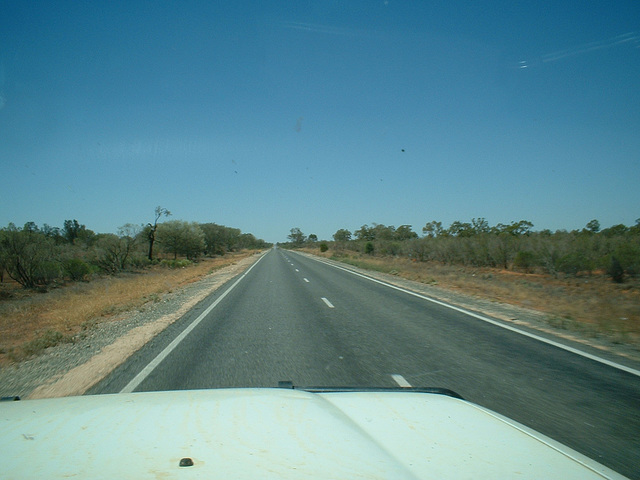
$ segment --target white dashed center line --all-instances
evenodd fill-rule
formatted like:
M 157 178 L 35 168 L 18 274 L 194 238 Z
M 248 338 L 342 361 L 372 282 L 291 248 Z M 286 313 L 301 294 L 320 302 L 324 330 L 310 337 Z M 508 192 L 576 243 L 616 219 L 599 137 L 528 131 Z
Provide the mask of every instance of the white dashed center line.
M 307 283 L 309 283 L 309 280 L 307 278 L 303 278 L 303 280 Z
M 299 272 L 299 269 L 295 269 L 296 272 Z
M 392 374 L 391 376 L 396 383 L 401 387 L 406 388 L 411 388 L 412 386 L 402 375 L 398 374 Z
M 324 302 L 329 308 L 335 308 L 333 304 L 326 298 L 325 297 L 321 297 L 321 298 Z

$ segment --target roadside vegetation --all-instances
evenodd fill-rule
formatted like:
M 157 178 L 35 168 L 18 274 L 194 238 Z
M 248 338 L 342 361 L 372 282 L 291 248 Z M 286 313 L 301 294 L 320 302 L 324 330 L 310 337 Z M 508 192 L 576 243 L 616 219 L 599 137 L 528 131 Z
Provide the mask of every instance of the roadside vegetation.
M 310 239 L 297 228 L 292 229 L 288 242 L 281 247 L 310 249 L 313 253 L 371 270 L 379 271 L 500 302 L 512 304 L 544 312 L 549 325 L 557 329 L 573 331 L 591 337 L 605 337 L 616 343 L 640 346 L 640 218 L 634 226 L 617 225 L 601 230 L 598 220 L 592 220 L 582 230 L 534 231 L 532 222 L 522 221 L 491 226 L 482 218 L 468 222 L 454 222 L 446 229 L 441 222 L 433 221 L 424 225 L 421 237 L 408 224 L 397 227 L 377 224 L 365 225 L 353 232 L 340 228 L 330 241 Z
M 155 209 L 154 221 L 144 225 L 125 224 L 116 233 L 97 234 L 75 220 L 66 220 L 62 228 L 28 222 L 22 228 L 11 224 L 0 230 L 0 365 L 26 358 L 56 344 L 73 341 L 94 323 L 124 311 L 143 307 L 146 303 L 158 301 L 162 294 L 199 279 L 217 269 L 232 263 L 270 245 L 248 233 L 243 233 L 238 229 L 212 223 L 200 223 L 177 220 L 157 221 L 170 215 L 169 210 L 159 207 Z

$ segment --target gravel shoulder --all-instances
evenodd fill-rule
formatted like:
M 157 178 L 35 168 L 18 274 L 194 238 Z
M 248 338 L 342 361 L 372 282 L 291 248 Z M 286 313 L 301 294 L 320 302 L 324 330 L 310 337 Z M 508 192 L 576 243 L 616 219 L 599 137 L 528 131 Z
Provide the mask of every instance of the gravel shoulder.
M 155 302 L 149 302 L 139 309 L 123 313 L 92 326 L 85 337 L 73 343 L 62 344 L 46 349 L 40 356 L 0 369 L 0 396 L 19 396 L 23 398 L 44 398 L 80 395 L 104 378 L 114 369 L 170 324 L 174 322 L 202 300 L 249 267 L 258 259 L 260 254 L 256 254 L 214 272 L 201 281 L 193 283 L 177 291 L 163 295 Z

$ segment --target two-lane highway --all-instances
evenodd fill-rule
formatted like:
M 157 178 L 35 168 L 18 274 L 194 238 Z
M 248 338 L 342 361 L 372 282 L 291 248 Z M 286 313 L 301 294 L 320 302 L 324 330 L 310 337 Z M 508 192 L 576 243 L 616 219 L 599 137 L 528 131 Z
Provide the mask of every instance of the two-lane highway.
M 166 330 L 93 389 L 91 393 L 230 387 L 272 387 L 282 380 L 291 380 L 295 385 L 358 386 L 439 386 L 455 390 L 468 400 L 478 403 L 534 428 L 632 478 L 640 478 L 640 377 L 630 367 L 626 371 L 495 325 L 412 294 L 303 255 L 273 248 L 246 272 L 197 307 L 192 313 Z

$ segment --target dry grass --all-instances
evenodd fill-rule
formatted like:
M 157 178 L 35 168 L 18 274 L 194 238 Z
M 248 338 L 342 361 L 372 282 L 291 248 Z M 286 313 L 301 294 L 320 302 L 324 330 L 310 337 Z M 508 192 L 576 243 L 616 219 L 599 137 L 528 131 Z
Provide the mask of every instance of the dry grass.
M 60 342 L 69 341 L 96 322 L 117 320 L 117 314 L 144 306 L 149 302 L 158 302 L 163 294 L 199 280 L 216 270 L 236 262 L 255 252 L 241 252 L 212 259 L 206 259 L 187 267 L 174 269 L 158 266 L 136 273 L 122 274 L 116 277 L 105 277 L 86 283 L 77 283 L 43 293 L 20 290 L 17 285 L 4 284 L 0 305 L 0 365 L 25 358 Z
M 615 284 L 605 275 L 557 278 L 547 275 L 522 273 L 497 269 L 454 266 L 443 265 L 435 262 L 413 262 L 408 259 L 373 257 L 346 252 L 337 255 L 330 250 L 322 255 L 317 248 L 308 252 L 336 259 L 359 267 L 391 274 L 422 283 L 430 284 L 498 302 L 524 307 L 545 313 L 549 324 L 554 327 L 580 332 L 588 336 L 605 336 L 614 342 L 640 346 L 640 283 L 637 279 L 621 284 Z

